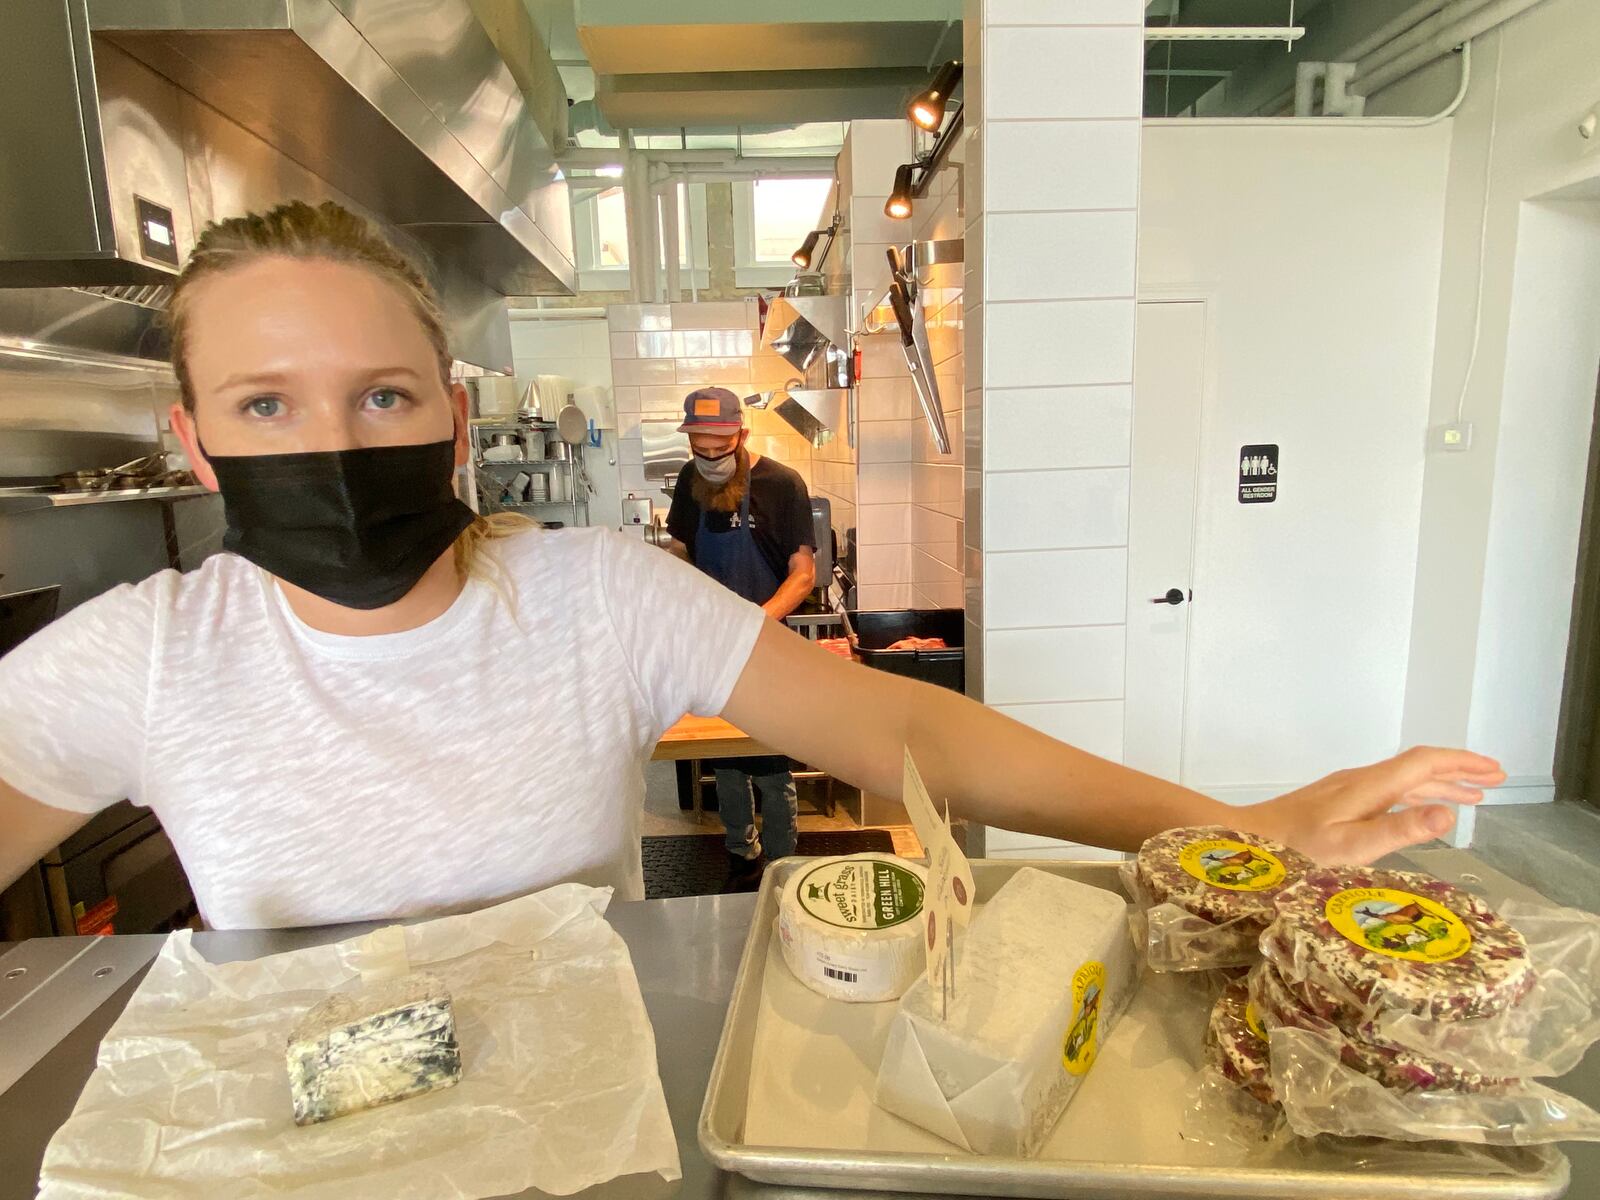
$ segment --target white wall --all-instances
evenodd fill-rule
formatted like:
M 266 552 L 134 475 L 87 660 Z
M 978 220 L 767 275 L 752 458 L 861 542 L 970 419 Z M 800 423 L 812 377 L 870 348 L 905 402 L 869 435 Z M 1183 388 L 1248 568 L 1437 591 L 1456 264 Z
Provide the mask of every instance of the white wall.
M 1474 45 L 1473 85 L 1455 120 L 1431 421 L 1453 420 L 1458 404 L 1476 429 L 1469 454 L 1430 454 L 1427 465 L 1403 737 L 1408 741 L 1465 743 L 1501 757 L 1515 785 L 1504 796 L 1543 799 L 1552 794 L 1555 707 L 1563 678 L 1585 453 L 1594 411 L 1595 363 L 1600 350 L 1595 223 L 1583 208 L 1565 207 L 1567 197 L 1589 195 L 1600 174 L 1600 150 L 1577 134 L 1577 122 L 1600 98 L 1600 6 L 1589 0 L 1548 0 Z M 1480 341 L 1469 387 L 1462 391 L 1476 323 Z M 1477 310 L 1480 236 L 1483 243 L 1481 318 Z
M 1146 124 L 1141 199 L 1140 295 L 1194 296 L 1208 301 L 1211 325 L 1207 408 L 1203 417 L 1190 635 L 1184 782 L 1208 790 L 1286 785 L 1393 752 L 1398 741 L 1409 636 L 1450 129 L 1445 125 L 1405 129 L 1235 126 L 1175 122 Z M 1280 445 L 1279 496 L 1271 505 L 1240 505 L 1236 496 L 1238 447 L 1254 442 Z
M 539 374 L 560 375 L 576 386 L 612 387 L 612 377 L 607 322 L 603 319 L 512 320 L 511 335 L 515 375 L 528 379 Z M 616 528 L 621 522 L 617 483 L 617 433 L 611 430 L 603 434 L 601 449 L 584 447 L 584 465 L 597 493 L 589 498 L 589 524 Z

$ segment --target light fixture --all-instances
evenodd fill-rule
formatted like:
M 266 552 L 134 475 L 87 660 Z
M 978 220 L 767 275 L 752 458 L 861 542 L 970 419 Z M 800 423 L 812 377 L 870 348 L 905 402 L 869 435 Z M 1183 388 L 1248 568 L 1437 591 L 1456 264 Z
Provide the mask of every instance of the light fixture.
M 797 268 L 804 270 L 811 265 L 811 261 L 818 241 L 824 231 L 820 230 L 813 230 L 805 236 L 800 247 L 791 256 L 791 260 Z
M 962 63 L 952 59 L 940 67 L 927 88 L 912 99 L 907 110 L 910 120 L 919 127 L 930 131 L 937 130 L 943 122 L 947 103 L 962 74 Z
M 885 216 L 895 219 L 906 219 L 912 215 L 912 176 L 918 164 L 903 164 L 896 169 L 893 187 L 884 207 Z

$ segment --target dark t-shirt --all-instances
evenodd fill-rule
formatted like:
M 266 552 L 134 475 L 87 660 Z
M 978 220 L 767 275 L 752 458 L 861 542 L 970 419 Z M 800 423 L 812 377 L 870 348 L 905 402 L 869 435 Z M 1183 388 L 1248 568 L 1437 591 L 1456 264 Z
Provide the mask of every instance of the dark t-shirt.
M 789 576 L 789 559 L 802 546 L 817 548 L 808 492 L 801 476 L 790 467 L 762 455 L 751 469 L 750 494 L 751 528 L 758 547 L 780 582 Z M 695 539 L 699 528 L 701 509 L 693 495 L 694 466 L 691 462 L 679 475 L 667 519 L 668 533 L 688 548 L 692 561 L 695 551 Z M 731 528 L 731 513 L 712 511 L 706 515 L 709 530 L 723 533 Z

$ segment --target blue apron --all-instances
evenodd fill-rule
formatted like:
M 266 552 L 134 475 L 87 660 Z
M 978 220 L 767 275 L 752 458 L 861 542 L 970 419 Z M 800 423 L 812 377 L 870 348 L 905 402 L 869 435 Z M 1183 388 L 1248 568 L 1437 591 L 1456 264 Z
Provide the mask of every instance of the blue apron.
M 726 532 L 713 532 L 708 528 L 707 511 L 701 510 L 695 542 L 694 558 L 696 566 L 734 592 L 755 604 L 763 604 L 775 595 L 781 582 L 756 542 L 751 528 L 749 493 L 747 489 L 736 518 Z

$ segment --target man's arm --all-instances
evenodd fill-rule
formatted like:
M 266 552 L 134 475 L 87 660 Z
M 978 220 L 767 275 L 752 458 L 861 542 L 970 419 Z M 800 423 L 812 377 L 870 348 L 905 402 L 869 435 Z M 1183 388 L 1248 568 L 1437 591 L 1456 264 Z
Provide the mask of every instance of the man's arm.
M 1286 843 L 1325 863 L 1366 862 L 1444 833 L 1453 821 L 1447 803 L 1474 803 L 1506 777 L 1493 760 L 1464 751 L 1416 749 L 1372 766 L 1337 773 L 1280 798 L 1252 806 L 1230 807 L 1182 786 L 1134 771 L 1068 746 L 951 691 L 845 662 L 790 632 L 766 625 L 721 715 L 759 742 L 864 789 L 886 796 L 901 795 L 904 747 L 910 748 L 935 800 L 947 799 L 954 816 L 1022 832 L 1130 851 L 1165 828 L 1204 824 L 1230 824 Z
M 815 558 L 810 546 L 801 546 L 789 558 L 789 573 L 775 594 L 761 606 L 771 618 L 780 621 L 791 613 L 809 596 L 815 585 Z
M 89 815 L 53 808 L 34 800 L 0 780 L 0 891 L 19 878 L 45 854 L 83 826 L 89 819 Z

